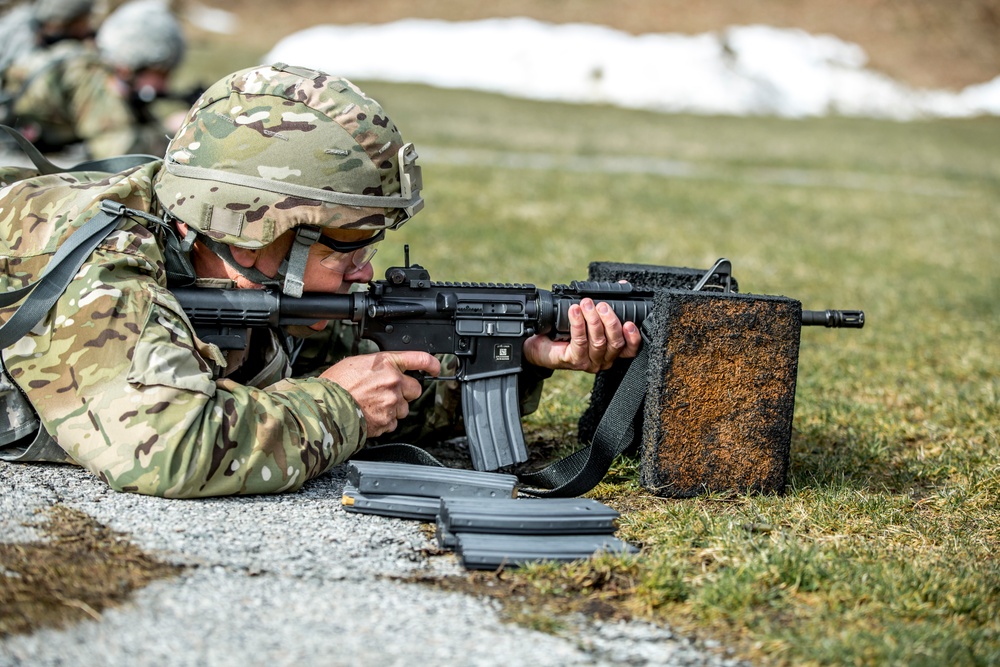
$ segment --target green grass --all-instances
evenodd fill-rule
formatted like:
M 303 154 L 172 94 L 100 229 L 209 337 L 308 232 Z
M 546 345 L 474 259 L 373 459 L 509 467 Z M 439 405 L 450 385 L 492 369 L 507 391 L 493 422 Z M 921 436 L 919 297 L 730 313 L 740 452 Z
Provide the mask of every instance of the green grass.
M 802 120 L 702 118 L 512 100 L 499 96 L 372 83 L 362 86 L 383 102 L 398 125 L 425 155 L 426 211 L 382 245 L 381 268 L 402 259 L 401 244 L 439 280 L 531 281 L 542 286 L 586 276 L 588 261 L 603 260 L 704 267 L 722 255 L 732 260 L 742 291 L 793 296 L 808 308 L 863 307 L 869 320 L 863 331 L 804 330 L 802 338 L 789 486 L 783 497 L 717 496 L 686 500 L 654 499 L 638 485 L 634 462 L 624 461 L 593 494 L 623 510 L 621 536 L 643 546 L 640 557 L 617 565 L 632 584 L 615 597 L 620 608 L 740 645 L 742 652 L 764 663 L 825 664 L 975 665 L 1000 662 L 1000 397 L 1000 269 L 1000 119 L 903 123 L 845 119 Z M 528 426 L 557 426 L 569 432 L 587 401 L 588 378 L 558 373 Z M 551 584 L 578 576 L 569 568 L 535 568 L 521 575 L 552 597 L 598 595 L 600 590 Z M 684 177 L 623 172 L 614 163 L 682 162 Z M 525 168 L 526 154 L 545 157 L 555 168 Z

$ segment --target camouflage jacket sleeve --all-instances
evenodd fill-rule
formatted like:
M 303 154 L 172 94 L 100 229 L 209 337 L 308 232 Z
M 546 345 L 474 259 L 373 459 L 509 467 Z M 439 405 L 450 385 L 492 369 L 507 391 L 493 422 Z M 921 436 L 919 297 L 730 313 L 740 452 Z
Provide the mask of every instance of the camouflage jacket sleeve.
M 291 491 L 353 454 L 365 442 L 366 424 L 356 403 L 343 388 L 320 378 L 286 380 L 259 389 L 218 378 L 217 368 L 224 360 L 218 349 L 196 340 L 175 298 L 162 286 L 163 268 L 158 242 L 146 228 L 132 220 L 114 232 L 86 263 L 48 317 L 21 341 L 4 351 L 4 363 L 39 414 L 45 428 L 74 461 L 93 471 L 115 489 L 168 497 L 191 497 Z M 36 202 L 29 211 L 0 207 L 0 262 L 6 270 L 0 278 L 0 290 L 14 289 L 38 274 L 54 250 L 53 228 L 60 222 L 45 219 L 43 197 L 21 197 Z M 30 236 L 8 233 L 13 218 L 32 221 Z

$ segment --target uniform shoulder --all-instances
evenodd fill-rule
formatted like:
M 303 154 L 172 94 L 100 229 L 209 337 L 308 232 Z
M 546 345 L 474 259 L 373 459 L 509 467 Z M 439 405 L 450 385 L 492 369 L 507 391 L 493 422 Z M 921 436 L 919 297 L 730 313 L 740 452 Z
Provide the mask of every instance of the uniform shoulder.
M 41 174 L 37 169 L 29 167 L 11 166 L 0 166 L 0 189 L 16 182 L 36 177 Z

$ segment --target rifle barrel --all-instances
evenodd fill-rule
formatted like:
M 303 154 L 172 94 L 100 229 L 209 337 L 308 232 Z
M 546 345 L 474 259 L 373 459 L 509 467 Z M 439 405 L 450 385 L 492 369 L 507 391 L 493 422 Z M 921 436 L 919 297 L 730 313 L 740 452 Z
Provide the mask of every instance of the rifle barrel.
M 829 328 L 863 328 L 865 320 L 865 313 L 860 310 L 802 310 L 802 326 L 821 326 Z

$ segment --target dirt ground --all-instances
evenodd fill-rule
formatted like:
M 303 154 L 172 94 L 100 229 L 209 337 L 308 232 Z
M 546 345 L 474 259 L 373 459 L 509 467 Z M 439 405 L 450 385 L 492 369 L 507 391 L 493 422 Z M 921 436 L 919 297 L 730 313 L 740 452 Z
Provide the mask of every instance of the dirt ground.
M 63 505 L 54 505 L 39 523 L 50 540 L 46 542 L 12 543 L 0 542 L 0 622 L 0 642 L 5 636 L 31 632 L 40 627 L 57 627 L 89 617 L 99 621 L 102 610 L 122 603 L 135 591 L 158 579 L 174 576 L 181 571 L 181 567 L 160 562 L 144 553 L 128 541 L 127 536 L 115 533 L 82 512 Z
M 270 46 L 283 36 L 315 24 L 381 23 L 409 17 L 468 20 L 496 17 L 527 16 L 550 22 L 580 22 L 599 23 L 632 33 L 673 32 L 692 34 L 737 25 L 760 23 L 833 35 L 860 44 L 869 54 L 870 66 L 914 86 L 955 89 L 991 80 L 1000 74 L 1000 0 L 732 0 L 498 0 L 476 3 L 465 0 L 381 0 L 377 3 L 364 0 L 285 0 L 279 4 L 266 0 L 198 0 L 204 4 L 230 11 L 241 17 L 239 35 L 222 38 Z

